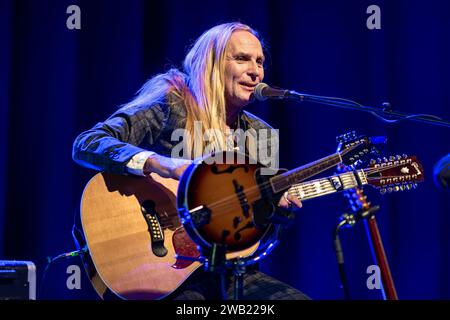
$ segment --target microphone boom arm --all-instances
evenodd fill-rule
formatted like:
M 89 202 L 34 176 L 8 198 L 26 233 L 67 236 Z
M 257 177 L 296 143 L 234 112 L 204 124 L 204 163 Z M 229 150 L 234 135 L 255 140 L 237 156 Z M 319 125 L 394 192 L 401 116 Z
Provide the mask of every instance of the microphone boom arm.
M 444 120 L 434 115 L 426 115 L 422 114 L 418 115 L 404 113 L 392 110 L 389 103 L 384 103 L 382 109 L 380 108 L 365 106 L 353 101 L 339 98 L 335 98 L 320 96 L 305 94 L 290 90 L 286 90 L 283 98 L 287 98 L 301 102 L 309 102 L 326 105 L 347 109 L 369 112 L 379 117 L 388 122 L 393 120 L 384 119 L 381 115 L 396 119 L 392 122 L 396 122 L 400 120 L 408 120 L 442 126 L 446 127 L 450 127 L 450 122 Z
M 276 88 L 271 87 L 264 83 L 260 83 L 255 88 L 254 93 L 255 99 L 262 101 L 268 99 L 291 99 L 300 102 L 310 102 L 325 105 L 354 110 L 369 112 L 379 118 L 386 122 L 394 123 L 403 120 L 410 120 L 429 124 L 438 125 L 446 127 L 450 127 L 450 122 L 444 120 L 434 115 L 420 114 L 408 114 L 392 110 L 390 103 L 383 103 L 382 108 L 377 108 L 363 105 L 351 100 L 339 98 L 313 95 L 300 93 L 295 91 Z M 389 117 L 389 119 L 383 118 L 385 117 Z

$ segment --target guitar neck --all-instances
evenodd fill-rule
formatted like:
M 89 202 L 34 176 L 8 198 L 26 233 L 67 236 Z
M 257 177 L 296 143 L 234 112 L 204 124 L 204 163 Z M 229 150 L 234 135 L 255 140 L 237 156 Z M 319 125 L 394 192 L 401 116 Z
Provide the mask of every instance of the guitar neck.
M 341 155 L 338 153 L 334 154 L 326 157 L 311 163 L 284 173 L 274 177 L 270 179 L 272 190 L 276 193 L 283 191 L 300 182 L 321 172 L 333 167 L 338 164 L 342 161 Z
M 364 170 L 358 170 L 354 172 L 349 172 L 325 178 L 318 179 L 294 185 L 287 191 L 292 195 L 303 201 L 322 196 L 357 187 L 361 185 L 368 184 Z

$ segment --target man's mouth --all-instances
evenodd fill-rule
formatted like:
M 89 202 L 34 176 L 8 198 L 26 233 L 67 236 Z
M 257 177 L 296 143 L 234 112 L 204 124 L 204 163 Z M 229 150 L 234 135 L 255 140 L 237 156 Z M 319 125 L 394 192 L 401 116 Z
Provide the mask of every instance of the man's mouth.
M 241 86 L 250 91 L 254 91 L 255 88 L 257 84 L 256 83 L 254 84 L 252 83 L 243 82 L 239 83 Z

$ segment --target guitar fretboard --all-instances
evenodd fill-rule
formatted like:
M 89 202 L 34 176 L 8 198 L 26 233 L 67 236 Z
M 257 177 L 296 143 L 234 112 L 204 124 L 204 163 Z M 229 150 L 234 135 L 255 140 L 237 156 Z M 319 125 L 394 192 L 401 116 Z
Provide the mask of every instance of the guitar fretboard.
M 337 175 L 326 178 L 317 179 L 315 180 L 297 184 L 294 185 L 288 190 L 289 194 L 294 196 L 303 201 L 306 200 L 325 195 L 349 189 L 354 188 L 358 186 L 358 181 L 355 176 L 355 173 L 351 172 L 346 173 Z M 363 170 L 357 170 L 356 173 L 362 185 L 367 184 L 366 176 Z

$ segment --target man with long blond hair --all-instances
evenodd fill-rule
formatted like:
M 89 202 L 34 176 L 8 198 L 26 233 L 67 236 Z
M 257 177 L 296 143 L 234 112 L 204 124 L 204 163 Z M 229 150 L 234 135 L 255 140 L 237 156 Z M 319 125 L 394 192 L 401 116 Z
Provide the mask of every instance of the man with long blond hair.
M 147 81 L 133 100 L 123 106 L 105 121 L 82 133 L 76 138 L 73 148 L 73 159 L 83 166 L 107 172 L 144 176 L 154 173 L 166 178 L 179 179 L 193 159 L 214 150 L 231 150 L 236 148 L 235 139 L 230 140 L 231 132 L 237 129 L 258 131 L 270 129 L 271 135 L 265 142 L 265 148 L 269 150 L 271 157 L 261 156 L 260 150 L 250 150 L 247 144 L 242 151 L 248 153 L 265 165 L 270 165 L 278 151 L 277 136 L 268 124 L 243 109 L 253 98 L 254 88 L 264 79 L 264 58 L 263 47 L 258 33 L 247 25 L 234 22 L 218 25 L 208 30 L 199 37 L 186 56 L 183 65 L 183 72 L 177 69 L 172 69 Z M 244 299 L 308 299 L 301 292 L 254 269 L 248 271 L 244 278 Z M 202 270 L 198 269 L 188 280 L 169 297 L 173 299 L 213 299 L 217 297 L 214 286 L 210 285 Z M 291 208 L 296 209 L 301 207 L 301 203 L 295 198 L 288 195 L 280 200 L 279 206 L 287 209 Z M 178 130 L 183 130 L 184 134 L 181 149 L 179 140 L 174 141 L 174 133 Z M 229 298 L 233 296 L 233 286 L 230 280 L 226 287 Z M 204 141 L 206 132 L 209 140 Z

